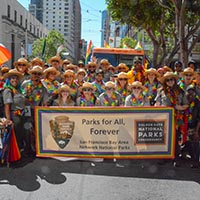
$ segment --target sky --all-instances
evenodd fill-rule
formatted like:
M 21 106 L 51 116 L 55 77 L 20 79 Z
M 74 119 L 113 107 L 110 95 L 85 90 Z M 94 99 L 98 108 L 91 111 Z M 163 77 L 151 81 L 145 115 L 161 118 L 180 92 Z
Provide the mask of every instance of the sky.
M 100 33 L 101 27 L 101 12 L 106 9 L 106 7 L 105 0 L 80 0 L 81 5 L 82 19 L 82 33 L 81 37 L 87 41 L 92 40 L 94 46 L 100 47 L 101 43 L 101 31 Z M 30 0 L 19 0 L 17 1 L 27 9 L 30 2 Z

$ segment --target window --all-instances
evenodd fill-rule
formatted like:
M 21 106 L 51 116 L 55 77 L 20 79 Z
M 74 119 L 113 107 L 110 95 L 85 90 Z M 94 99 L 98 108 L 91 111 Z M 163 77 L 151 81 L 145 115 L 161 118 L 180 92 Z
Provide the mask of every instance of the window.
M 8 5 L 7 10 L 7 17 L 10 18 L 10 5 Z
M 21 27 L 23 23 L 23 17 L 24 16 L 20 15 L 20 23 Z
M 17 22 L 17 11 L 15 9 L 14 14 L 14 21 Z

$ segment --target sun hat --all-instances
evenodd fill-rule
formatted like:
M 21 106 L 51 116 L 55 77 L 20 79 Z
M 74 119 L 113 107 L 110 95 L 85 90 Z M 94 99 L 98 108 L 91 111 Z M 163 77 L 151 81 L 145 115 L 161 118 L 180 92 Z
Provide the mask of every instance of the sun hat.
M 58 94 L 62 92 L 60 91 L 68 91 L 71 95 L 72 91 L 72 90 L 68 85 L 64 84 L 62 85 L 61 86 L 58 90 Z
M 62 61 L 59 56 L 54 56 L 52 57 L 48 60 L 49 65 L 50 63 L 51 65 L 53 61 L 58 61 L 60 66 L 62 63 Z
M 21 78 L 22 80 L 23 75 L 16 69 L 10 69 L 8 72 L 3 75 L 4 79 L 9 78 L 11 76 L 18 76 L 20 80 Z
M 14 68 L 17 68 L 19 64 L 25 64 L 28 69 L 30 66 L 29 62 L 24 58 L 20 58 L 16 61 L 15 61 L 13 65 L 16 67 Z
M 93 67 L 97 68 L 97 64 L 94 62 L 89 62 L 86 66 L 87 70 L 90 66 L 95 66 Z
M 110 81 L 109 81 L 105 83 L 105 90 L 107 88 L 111 88 L 116 89 L 116 86 L 114 82 Z
M 61 64 L 68 64 L 66 65 L 71 64 L 71 61 L 67 59 L 63 60 L 63 63 Z
M 183 77 L 185 74 L 189 74 L 196 75 L 195 71 L 192 69 L 192 68 L 189 67 L 185 68 L 181 74 Z
M 81 91 L 83 91 L 84 88 L 89 88 L 93 90 L 94 92 L 95 89 L 93 85 L 91 84 L 93 83 L 88 82 L 84 82 L 83 85 L 78 89 Z
M 125 63 L 119 63 L 119 64 L 116 68 L 116 70 L 119 70 L 119 68 L 124 68 L 126 72 L 127 70 L 128 72 L 129 68 Z
M 103 64 L 108 64 L 106 65 L 110 64 L 108 60 L 107 59 L 103 59 L 100 61 L 100 65 Z
M 37 72 L 43 74 L 43 70 L 41 66 L 37 65 L 35 66 L 27 72 L 30 74 L 31 74 L 35 72 Z
M 166 79 L 173 78 L 176 80 L 180 79 L 179 78 L 177 75 L 172 72 L 166 72 L 160 80 L 161 83 L 163 84 L 164 83 Z
M 128 74 L 124 72 L 120 72 L 117 76 L 117 79 L 124 78 L 128 79 Z
M 81 73 L 82 73 L 86 74 L 84 76 L 88 73 L 82 68 L 80 68 L 79 70 L 78 68 L 77 75 Z
M 58 70 L 57 71 L 55 67 L 50 67 L 46 69 L 43 71 L 43 73 L 45 77 L 50 73 L 55 73 L 57 77 L 58 76 L 60 75 L 60 73 Z
M 149 76 L 147 75 L 151 73 L 152 73 L 156 75 L 156 77 L 160 77 L 160 73 L 154 68 L 149 68 L 151 69 L 147 69 L 144 73 L 145 77 Z
M 62 76 L 64 77 L 62 78 L 66 78 L 67 74 L 68 75 L 74 76 L 72 77 L 75 78 L 75 72 L 72 70 L 69 69 L 65 71 Z
M 31 66 L 39 65 L 39 66 L 43 67 L 45 63 L 38 57 L 36 57 L 30 62 L 31 64 Z
M 142 89 L 143 91 L 145 88 L 140 81 L 135 81 L 128 87 L 131 89 L 134 87 L 138 87 Z

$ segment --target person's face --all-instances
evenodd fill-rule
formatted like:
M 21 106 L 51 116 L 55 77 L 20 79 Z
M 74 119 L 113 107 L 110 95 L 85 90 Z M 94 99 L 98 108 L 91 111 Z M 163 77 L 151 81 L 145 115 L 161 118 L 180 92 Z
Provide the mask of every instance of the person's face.
M 69 91 L 67 90 L 61 90 L 60 94 L 62 98 L 63 97 L 68 97 L 69 95 Z
M 156 76 L 154 73 L 150 72 L 148 75 L 148 79 L 153 80 L 157 77 Z
M 100 73 L 96 75 L 96 80 L 97 82 L 101 82 L 103 78 L 103 75 Z
M 142 63 L 138 61 L 137 61 L 135 62 L 134 63 L 134 69 L 139 71 L 140 69 L 141 71 Z
M 63 70 L 65 71 L 67 69 L 67 65 L 69 64 L 65 63 L 62 65 Z
M 17 86 L 19 83 L 19 77 L 15 75 L 12 75 L 10 78 L 10 83 L 13 87 L 17 87 Z
M 167 78 L 165 81 L 167 86 L 172 87 L 173 87 L 175 83 L 175 79 L 173 78 Z
M 133 86 L 132 91 L 135 96 L 140 96 L 138 95 L 142 92 L 142 88 L 137 86 Z
M 101 63 L 101 67 L 103 71 L 107 71 L 109 66 L 109 64 L 107 64 L 103 63 L 102 65 Z
M 17 69 L 20 73 L 24 73 L 25 72 L 27 68 L 26 64 L 22 63 L 19 63 Z
M 93 91 L 91 87 L 90 89 L 89 87 L 87 88 L 83 88 L 82 91 L 84 96 L 91 96 Z
M 77 79 L 82 81 L 84 79 L 85 75 L 85 73 L 84 72 L 80 72 L 79 74 L 78 72 Z
M 175 69 L 175 71 L 180 72 L 182 71 L 182 66 L 180 64 L 176 64 Z
M 186 73 L 184 76 L 184 80 L 187 82 L 191 82 L 193 79 L 193 74 L 189 73 Z
M 119 67 L 118 70 L 119 74 L 121 72 L 126 72 L 127 71 L 125 67 Z
M 118 78 L 118 81 L 119 83 L 122 87 L 126 85 L 128 81 L 128 79 L 126 78 Z
M 96 66 L 92 65 L 90 65 L 89 67 L 88 65 L 88 70 L 90 73 L 94 73 L 96 69 Z
M 108 96 L 111 96 L 115 89 L 112 87 L 106 87 L 105 89 L 105 93 L 106 92 Z
M 34 81 L 38 81 L 38 83 L 41 78 L 42 74 L 43 73 L 37 72 L 32 72 L 31 76 L 31 80 Z
M 59 66 L 59 61 L 57 60 L 52 60 L 51 64 L 53 68 L 54 67 L 57 69 Z
M 56 73 L 52 72 L 49 72 L 48 77 L 49 80 L 51 81 L 55 80 L 56 76 Z
M 67 74 L 65 77 L 66 82 L 70 84 L 73 82 L 74 78 L 74 76 L 70 74 Z

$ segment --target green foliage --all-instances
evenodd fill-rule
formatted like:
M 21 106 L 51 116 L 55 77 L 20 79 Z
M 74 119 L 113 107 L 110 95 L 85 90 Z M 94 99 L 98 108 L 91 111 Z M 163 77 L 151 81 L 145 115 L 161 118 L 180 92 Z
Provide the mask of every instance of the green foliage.
M 120 42 L 120 46 L 121 48 L 125 48 L 124 45 L 124 44 L 129 48 L 134 48 L 136 46 L 137 42 L 137 41 L 129 37 L 126 37 L 122 38 Z
M 46 37 L 47 38 L 41 38 L 36 40 L 33 45 L 32 52 L 32 57 L 38 57 L 42 58 L 42 52 L 44 44 L 45 39 L 46 39 L 46 43 L 45 52 L 43 60 L 46 62 L 51 57 L 56 55 L 57 49 L 60 45 L 64 44 L 64 39 L 63 35 L 56 31 L 57 30 L 54 30 L 50 31 Z

